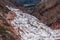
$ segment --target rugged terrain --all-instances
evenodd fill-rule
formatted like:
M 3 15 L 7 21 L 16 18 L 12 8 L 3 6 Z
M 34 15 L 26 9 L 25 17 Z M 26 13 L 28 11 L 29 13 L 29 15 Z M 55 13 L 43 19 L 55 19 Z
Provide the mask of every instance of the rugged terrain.
M 15 15 L 15 14 L 5 7 L 3 0 L 0 0 L 0 40 L 20 40 L 20 39 L 16 34 L 15 32 L 17 32 L 13 30 L 15 29 L 11 26 L 10 22 L 13 18 Z M 13 14 L 12 15 L 12 13 L 13 13 Z
M 12 25 L 10 24 L 10 21 L 14 19 L 14 16 L 16 16 L 14 13 L 14 12 L 11 11 L 9 9 L 5 7 L 5 5 L 9 5 L 16 8 L 18 8 L 24 12 L 26 13 L 29 13 L 29 14 L 33 15 L 38 18 L 40 20 L 44 23 L 52 28 L 52 29 L 59 29 L 60 28 L 60 0 L 43 0 L 43 2 L 42 3 L 40 3 L 39 4 L 35 6 L 35 9 L 34 9 L 31 11 L 31 10 L 28 10 L 23 7 L 21 5 L 20 6 L 19 5 L 18 6 L 16 4 L 12 3 L 10 0 L 7 1 L 7 0 L 5 1 L 5 0 L 0 0 L 0 40 L 20 40 L 20 37 L 19 36 L 17 36 L 17 33 L 16 30 L 12 27 Z M 13 13 L 13 14 L 12 14 Z
M 43 2 L 37 5 L 31 14 L 35 16 L 43 22 L 49 26 L 51 26 L 56 29 L 60 28 L 60 0 L 43 0 Z

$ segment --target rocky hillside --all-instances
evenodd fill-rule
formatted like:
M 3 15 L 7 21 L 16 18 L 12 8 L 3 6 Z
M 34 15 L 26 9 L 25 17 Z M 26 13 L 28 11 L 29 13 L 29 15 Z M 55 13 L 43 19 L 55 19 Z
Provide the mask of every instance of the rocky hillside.
M 35 16 L 43 22 L 49 26 L 52 26 L 54 28 L 55 25 L 55 29 L 56 29 L 60 28 L 60 0 L 44 0 L 46 1 L 43 0 L 43 2 L 37 5 L 31 14 Z
M 20 37 L 16 35 L 18 34 L 14 33 L 17 32 L 13 30 L 15 29 L 11 26 L 10 22 L 13 18 L 15 15 L 15 14 L 5 7 L 6 6 L 2 4 L 4 4 L 4 2 L 0 0 L 0 40 L 20 40 Z M 13 13 L 13 14 L 12 15 L 12 13 Z
M 17 32 L 13 27 L 11 24 L 11 22 L 14 18 L 16 15 L 16 14 L 4 6 L 7 6 L 5 5 L 11 6 L 15 8 L 17 8 L 24 12 L 25 13 L 27 13 L 35 16 L 36 17 L 42 22 L 49 26 L 53 29 L 59 29 L 60 27 L 60 0 L 43 0 L 43 2 L 39 3 L 41 4 L 36 5 L 34 9 L 32 10 L 28 10 L 22 6 L 20 5 L 18 5 L 14 3 L 10 0 L 0 0 L 0 40 L 21 40 L 20 36 L 17 36 Z

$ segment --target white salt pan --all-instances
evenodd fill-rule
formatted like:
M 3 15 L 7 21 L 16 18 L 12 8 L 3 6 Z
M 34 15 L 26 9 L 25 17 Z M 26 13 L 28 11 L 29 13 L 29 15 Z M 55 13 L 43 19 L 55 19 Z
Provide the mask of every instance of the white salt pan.
M 60 35 L 59 30 L 53 30 L 51 29 L 47 26 L 41 22 L 35 17 L 29 14 L 25 13 L 24 14 L 21 10 L 14 8 L 6 6 L 8 9 L 16 13 L 17 16 L 11 21 L 11 25 L 12 24 L 17 27 L 19 31 L 18 30 L 18 35 L 19 35 L 23 38 L 20 40 L 55 40 L 58 32 Z M 56 33 L 56 31 L 57 31 L 57 32 Z M 58 34 L 58 36 L 59 36 L 59 35 Z

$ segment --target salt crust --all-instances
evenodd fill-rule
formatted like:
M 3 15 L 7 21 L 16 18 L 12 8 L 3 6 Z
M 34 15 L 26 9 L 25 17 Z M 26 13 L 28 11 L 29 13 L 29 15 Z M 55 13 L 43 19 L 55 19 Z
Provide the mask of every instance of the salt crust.
M 12 7 L 6 6 L 8 9 L 16 13 L 17 16 L 11 21 L 11 25 L 12 23 L 16 28 L 17 30 L 18 28 L 18 35 L 20 35 L 22 39 L 20 40 L 51 40 L 60 39 L 56 37 L 60 36 L 60 30 L 53 30 L 41 22 L 35 17 L 29 14 L 25 13 L 24 13 L 20 10 Z

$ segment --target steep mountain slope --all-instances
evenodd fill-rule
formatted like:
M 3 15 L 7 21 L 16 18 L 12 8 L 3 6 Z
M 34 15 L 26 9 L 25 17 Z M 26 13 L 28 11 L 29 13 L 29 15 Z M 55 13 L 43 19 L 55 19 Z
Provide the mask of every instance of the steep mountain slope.
M 33 40 L 41 40 L 39 39 L 43 40 L 43 38 L 49 38 L 45 40 L 55 40 L 55 38 L 59 38 L 58 39 L 60 38 L 60 32 L 59 34 L 60 30 L 53 30 L 50 28 L 56 29 L 60 28 L 60 17 L 59 19 L 60 15 L 60 9 L 59 11 L 60 5 L 60 0 L 46 0 L 41 3 L 37 5 L 33 11 L 27 10 L 22 6 L 20 6 L 22 5 L 18 6 L 9 0 L 0 0 L 0 40 L 21 40 L 21 36 L 24 40 L 29 40 L 27 39 L 31 38 L 31 40 L 35 39 Z M 22 34 L 18 34 L 22 32 L 23 32 Z M 52 28 L 47 27 L 50 26 Z M 48 26 L 44 25 L 47 24 Z M 20 12 L 21 15 L 19 15 Z M 12 24 L 10 23 L 13 22 Z M 28 29 L 31 28 L 33 29 Z M 32 16 L 33 15 L 35 16 Z M 43 34 L 40 34 L 41 33 Z M 32 37 L 33 36 L 35 37 Z
M 5 7 L 5 5 L 3 5 L 4 2 L 3 2 L 3 0 L 2 1 L 0 0 L 0 40 L 20 40 L 20 38 L 17 36 L 17 34 L 15 33 L 16 31 L 14 31 L 14 28 L 10 25 L 10 22 L 13 18 L 15 14 L 14 14 L 14 12 L 12 12 L 10 10 Z M 12 13 L 13 13 L 13 14 Z
M 31 14 L 32 15 L 36 16 L 36 17 L 46 24 L 50 26 L 53 24 L 56 25 L 54 23 L 58 24 L 56 23 L 57 21 L 59 26 L 60 24 L 60 0 L 46 0 L 44 1 L 36 6 L 36 7 Z M 60 28 L 60 26 L 56 27 L 57 26 L 53 27 L 55 26 L 52 27 L 59 29 L 57 28 Z M 59 22 L 58 23 L 58 21 L 59 21 Z
M 60 30 L 53 30 L 44 24 L 40 21 L 38 21 L 40 20 L 36 18 L 36 17 L 26 13 L 24 13 L 19 9 L 13 8 L 15 7 L 10 7 L 6 5 L 7 8 L 15 13 L 16 15 L 12 21 L 11 22 L 11 23 L 17 31 L 17 35 L 20 36 L 21 36 L 21 40 L 53 40 L 60 39 L 59 35 L 60 37 Z

